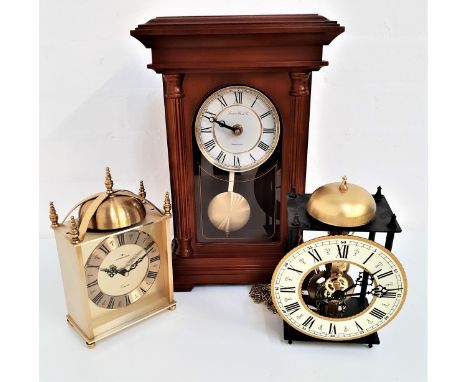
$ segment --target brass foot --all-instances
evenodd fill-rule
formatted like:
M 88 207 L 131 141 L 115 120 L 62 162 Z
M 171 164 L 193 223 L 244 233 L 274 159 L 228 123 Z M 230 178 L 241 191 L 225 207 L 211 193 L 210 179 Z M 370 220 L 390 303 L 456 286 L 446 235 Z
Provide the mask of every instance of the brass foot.
M 68 317 L 69 316 L 66 316 L 66 320 L 69 325 L 73 327 Z
M 88 349 L 93 349 L 96 345 L 96 343 L 94 342 L 87 342 L 86 340 L 86 345 Z
M 176 309 L 176 305 L 174 305 L 170 307 L 169 306 L 168 310 L 173 311 Z

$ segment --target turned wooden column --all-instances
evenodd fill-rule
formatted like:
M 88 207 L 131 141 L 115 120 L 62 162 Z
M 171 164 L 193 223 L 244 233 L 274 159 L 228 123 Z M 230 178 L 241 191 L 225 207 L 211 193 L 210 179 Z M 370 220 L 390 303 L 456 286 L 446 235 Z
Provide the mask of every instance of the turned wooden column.
M 305 193 L 305 181 L 307 162 L 304 158 L 307 158 L 308 138 L 308 131 L 310 104 L 311 72 L 290 72 L 289 75 L 291 80 L 290 93 L 291 103 L 292 127 L 294 136 L 293 141 L 297 143 L 291 153 L 291 159 L 294 164 L 291 170 L 291 186 L 295 186 L 298 193 Z
M 178 212 L 174 216 L 174 246 L 175 254 L 182 257 L 188 257 L 192 255 L 193 251 L 191 245 L 192 236 L 191 227 L 193 226 L 191 215 L 183 212 L 191 211 L 189 204 L 192 203 L 189 196 L 193 194 L 192 189 L 193 188 L 191 180 L 193 176 L 190 172 L 190 168 L 185 164 L 189 162 L 188 155 L 190 155 L 189 150 L 179 143 L 187 141 L 187 130 L 184 126 L 183 110 L 184 106 L 183 74 L 163 74 L 165 103 L 165 112 L 169 161 L 171 176 L 171 186 L 173 206 L 173 210 Z

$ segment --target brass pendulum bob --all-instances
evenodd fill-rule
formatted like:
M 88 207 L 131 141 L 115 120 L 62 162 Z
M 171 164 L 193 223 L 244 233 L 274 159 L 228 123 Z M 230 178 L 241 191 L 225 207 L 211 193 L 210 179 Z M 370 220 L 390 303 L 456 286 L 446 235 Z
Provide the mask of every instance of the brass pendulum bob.
M 233 191 L 235 174 L 234 172 L 229 172 L 229 182 L 228 191 L 219 194 L 214 197 L 209 204 L 208 209 L 208 216 L 211 223 L 218 229 L 227 233 L 233 232 L 237 231 L 245 226 L 249 220 L 250 216 L 250 206 L 246 198 L 240 194 Z

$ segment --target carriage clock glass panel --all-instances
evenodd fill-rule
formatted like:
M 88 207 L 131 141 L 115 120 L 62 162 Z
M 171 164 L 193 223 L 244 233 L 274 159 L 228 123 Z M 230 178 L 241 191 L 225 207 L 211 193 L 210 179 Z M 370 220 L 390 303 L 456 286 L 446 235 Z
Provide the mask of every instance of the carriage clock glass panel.
M 280 130 L 280 116 L 272 101 L 262 92 L 251 87 L 238 85 L 225 87 L 210 94 L 202 103 L 198 110 L 194 123 L 194 143 L 197 147 L 194 151 L 195 198 L 198 218 L 197 238 L 199 242 L 222 241 L 272 241 L 277 239 L 279 232 L 279 214 L 281 167 L 280 154 L 281 149 Z
M 141 298 L 153 285 L 159 272 L 160 256 L 158 248 L 151 236 L 141 230 L 132 230 L 127 232 L 111 236 L 100 243 L 94 250 L 86 262 L 85 271 L 88 294 L 89 299 L 98 306 L 105 309 L 119 309 L 132 304 Z
M 351 236 L 328 236 L 309 241 L 290 251 L 279 263 L 272 278 L 271 291 L 276 309 L 285 322 L 295 329 L 309 336 L 320 339 L 335 341 L 351 340 L 367 336 L 379 330 L 393 319 L 398 314 L 404 303 L 407 291 L 407 283 L 404 269 L 396 257 L 385 248 L 370 240 Z

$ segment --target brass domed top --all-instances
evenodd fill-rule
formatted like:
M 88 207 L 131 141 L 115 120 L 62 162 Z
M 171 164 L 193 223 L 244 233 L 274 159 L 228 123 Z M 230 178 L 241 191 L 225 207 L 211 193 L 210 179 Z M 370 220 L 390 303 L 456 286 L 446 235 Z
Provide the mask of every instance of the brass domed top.
M 338 182 L 326 184 L 316 189 L 312 194 L 307 204 L 307 210 L 310 215 L 316 219 L 326 224 L 342 227 L 355 227 L 367 224 L 375 217 L 376 205 L 373 197 L 368 191 L 358 185 L 347 183 L 347 178 L 344 176 L 341 183 Z
M 125 228 L 139 223 L 146 217 L 146 211 L 142 201 L 130 192 L 113 191 L 113 183 L 108 166 L 107 166 L 105 180 L 106 192 L 98 195 L 82 204 L 79 211 L 79 221 L 81 221 L 90 207 L 94 212 L 90 211 L 92 213 L 87 228 L 97 230 L 112 230 Z

